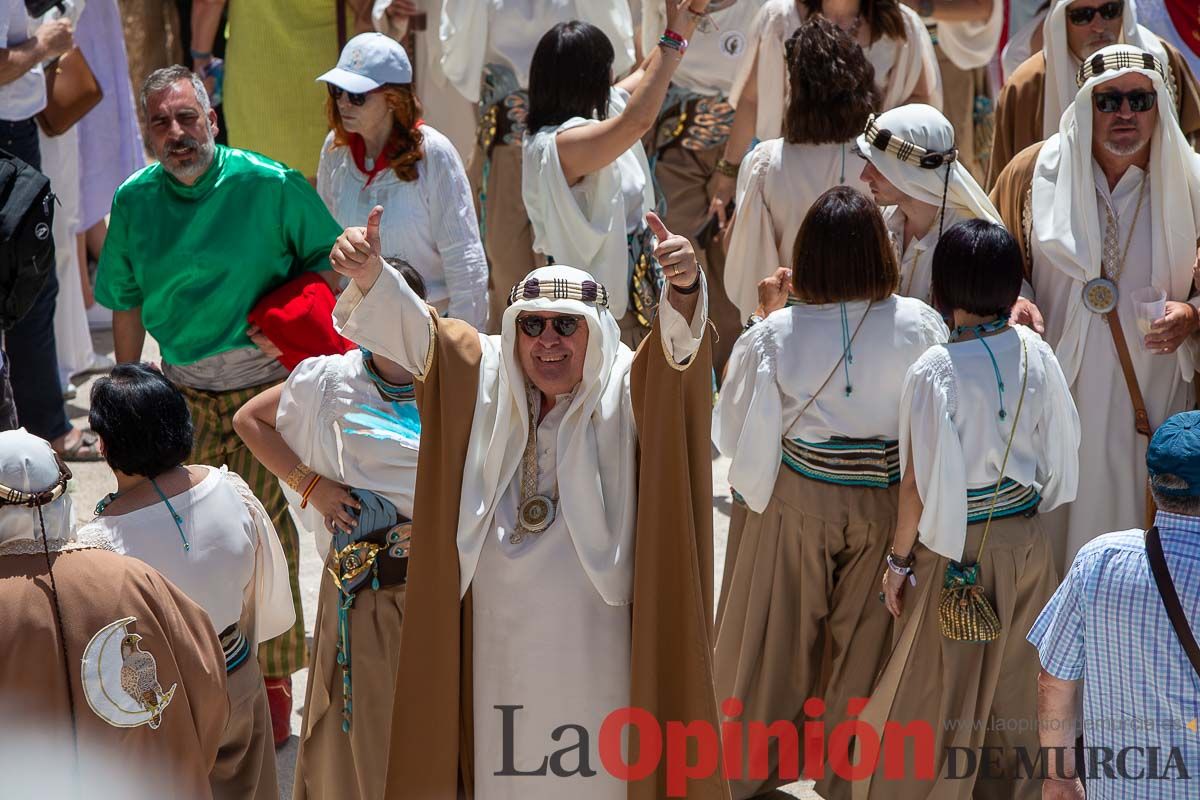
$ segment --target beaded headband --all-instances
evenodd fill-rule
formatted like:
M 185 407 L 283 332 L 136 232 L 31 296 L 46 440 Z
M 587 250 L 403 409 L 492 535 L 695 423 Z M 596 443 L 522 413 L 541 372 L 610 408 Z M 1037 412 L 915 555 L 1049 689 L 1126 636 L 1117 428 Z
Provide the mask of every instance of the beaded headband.
M 0 485 L 0 506 L 9 505 L 14 505 L 31 507 L 44 506 L 54 502 L 66 492 L 68 482 L 72 477 L 71 471 L 56 452 L 55 456 L 59 471 L 59 476 L 55 484 L 44 490 L 37 492 L 27 492 Z
M 878 115 L 871 113 L 864 130 L 864 137 L 874 147 L 890 154 L 900 161 L 925 169 L 935 169 L 957 161 L 958 151 L 955 146 L 943 151 L 932 151 L 903 139 L 884 128 L 879 128 L 876 122 Z
M 509 293 L 508 306 L 520 300 L 546 299 L 561 300 L 574 300 L 608 308 L 608 292 L 604 286 L 592 280 L 577 281 L 564 278 L 542 279 L 530 278 L 516 284 Z
M 1091 78 L 1110 70 L 1139 69 L 1157 72 L 1168 86 L 1173 88 L 1173 78 L 1155 56 L 1149 52 L 1122 50 L 1105 54 L 1097 54 L 1084 61 L 1077 72 L 1077 85 L 1080 89 Z

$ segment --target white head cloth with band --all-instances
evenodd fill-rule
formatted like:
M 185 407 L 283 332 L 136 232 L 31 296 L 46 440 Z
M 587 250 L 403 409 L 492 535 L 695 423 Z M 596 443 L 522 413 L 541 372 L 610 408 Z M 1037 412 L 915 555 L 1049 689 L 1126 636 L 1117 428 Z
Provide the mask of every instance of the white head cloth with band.
M 71 497 L 66 491 L 66 477 L 60 468 L 60 463 L 48 442 L 21 429 L 0 433 L 0 547 L 19 540 L 37 541 L 40 547 L 43 519 L 48 540 L 72 540 L 74 533 L 74 518 Z
M 1158 123 L 1152 136 L 1147 195 L 1152 235 L 1152 284 L 1167 292 L 1168 298 L 1188 297 L 1200 225 L 1200 157 L 1192 150 L 1176 119 L 1166 77 L 1170 70 L 1164 62 L 1128 45 L 1113 45 L 1102 49 L 1082 65 L 1079 77 L 1084 79 L 1073 104 L 1064 112 L 1059 132 L 1046 141 L 1037 159 L 1032 182 L 1032 234 L 1048 263 L 1071 278 L 1081 291 L 1085 283 L 1101 276 L 1105 224 L 1097 210 L 1095 164 L 1092 152 L 1093 94 L 1097 87 L 1127 73 L 1149 77 L 1157 94 Z M 1062 335 L 1053 346 L 1069 384 L 1073 384 L 1082 362 L 1089 312 L 1076 292 L 1063 310 Z M 1176 352 L 1183 375 L 1190 377 L 1196 368 L 1193 344 L 1185 342 Z M 1057 327 L 1049 317 L 1048 328 Z
M 497 364 L 493 349 L 485 347 L 482 371 L 499 370 L 495 394 L 481 392 L 475 408 L 471 439 L 465 464 L 459 518 L 460 595 L 466 595 L 497 508 L 520 468 L 531 423 L 524 374 L 516 354 L 518 315 L 529 312 L 552 312 L 584 318 L 589 337 L 581 382 L 570 399 L 557 435 L 558 514 L 563 515 L 581 564 L 604 601 L 613 606 L 632 602 L 633 541 L 637 508 L 636 430 L 628 384 L 634 353 L 620 341 L 619 326 L 606 305 L 608 293 L 589 273 L 569 266 L 555 265 L 531 271 L 509 294 L 512 301 L 503 316 Z
M 957 158 L 947 158 L 945 154 L 955 147 L 955 133 L 951 124 L 941 112 L 931 106 L 920 104 L 910 104 L 870 117 L 863 134 L 857 138 L 858 149 L 897 189 L 915 199 L 941 207 L 944 199 L 946 207 L 958 209 L 968 216 L 1000 223 L 1000 215 L 983 190 Z
M 1070 23 L 1066 16 L 1067 7 L 1076 0 L 1055 0 L 1043 23 L 1043 52 L 1045 59 L 1045 83 L 1043 91 L 1043 138 L 1048 138 L 1058 131 L 1062 117 L 1068 106 L 1075 101 L 1078 85 L 1076 81 L 1080 61 L 1072 54 L 1067 43 L 1067 27 Z M 1155 56 L 1164 67 L 1168 65 L 1167 53 L 1160 39 L 1148 29 L 1138 24 L 1134 0 L 1124 0 L 1123 20 L 1121 43 L 1138 48 Z M 1174 103 L 1162 102 L 1160 108 L 1174 108 Z M 1174 81 L 1169 69 L 1166 73 L 1169 86 Z

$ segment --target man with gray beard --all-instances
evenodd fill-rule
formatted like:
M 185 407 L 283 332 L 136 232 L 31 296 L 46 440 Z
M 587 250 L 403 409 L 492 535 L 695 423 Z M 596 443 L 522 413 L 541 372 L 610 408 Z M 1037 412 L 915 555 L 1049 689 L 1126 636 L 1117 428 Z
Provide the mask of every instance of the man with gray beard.
M 1200 157 L 1192 150 L 1171 107 L 1169 68 L 1151 53 L 1126 45 L 1112 45 L 1097 52 L 1079 69 L 1076 99 L 1066 110 L 1059 133 L 1019 154 L 999 177 L 991 198 L 1025 253 L 1027 275 L 1045 322 L 1045 339 L 1053 346 L 1077 405 L 1081 422 L 1080 474 L 1076 501 L 1045 516 L 1061 571 L 1084 544 L 1104 530 L 1148 527 L 1153 508 L 1147 497 L 1146 447 L 1151 432 L 1170 416 L 1193 407 L 1196 394 L 1193 378 L 1200 360 L 1200 299 L 1193 290 L 1192 275 L 1200 232 Z
M 288 560 L 296 621 L 288 632 L 261 645 L 259 658 L 267 684 L 276 745 L 288 739 L 291 702 L 290 675 L 307 663 L 297 579 L 298 537 L 279 484 L 236 435 L 231 420 L 245 401 L 288 376 L 269 341 L 247 325 L 247 315 L 264 294 L 304 272 L 321 272 L 331 286 L 337 281 L 327 258 L 341 230 L 303 175 L 261 155 L 215 144 L 216 116 L 201 80 L 183 66 L 173 66 L 150 74 L 139 96 L 146 121 L 146 141 L 159 161 L 131 176 L 116 192 L 95 289 L 98 302 L 112 310 L 115 353 L 118 363 L 139 362 L 147 330 L 161 346 L 163 373 L 183 390 L 196 430 L 190 462 L 227 467 L 241 475 L 270 513 Z

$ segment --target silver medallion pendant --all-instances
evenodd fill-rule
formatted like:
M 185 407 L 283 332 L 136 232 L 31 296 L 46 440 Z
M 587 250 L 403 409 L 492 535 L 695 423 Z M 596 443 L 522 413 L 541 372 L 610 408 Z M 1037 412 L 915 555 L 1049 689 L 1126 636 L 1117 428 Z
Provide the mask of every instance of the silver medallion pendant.
M 549 527 L 555 517 L 555 507 L 553 501 L 545 495 L 535 495 L 522 502 L 519 512 L 520 528 L 529 533 L 537 534 L 542 532 Z
M 1085 307 L 1090 311 L 1097 314 L 1105 314 L 1116 308 L 1118 297 L 1118 290 L 1116 284 L 1108 278 L 1100 277 L 1087 281 L 1082 290 L 1082 299 Z

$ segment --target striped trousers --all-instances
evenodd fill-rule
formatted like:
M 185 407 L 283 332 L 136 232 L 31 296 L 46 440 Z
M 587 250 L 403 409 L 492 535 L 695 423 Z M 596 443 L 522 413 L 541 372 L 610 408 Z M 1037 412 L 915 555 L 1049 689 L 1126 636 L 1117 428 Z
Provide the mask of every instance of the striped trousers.
M 201 390 L 180 386 L 191 413 L 194 429 L 194 442 L 190 462 L 220 467 L 225 465 L 242 477 L 270 515 L 286 557 L 296 618 L 293 627 L 283 634 L 260 645 L 257 655 L 265 678 L 284 678 L 307 665 L 307 649 L 298 580 L 299 560 L 299 537 L 281 488 L 276 478 L 250 451 L 233 429 L 233 415 L 244 403 L 271 385 L 267 385 L 221 392 Z

